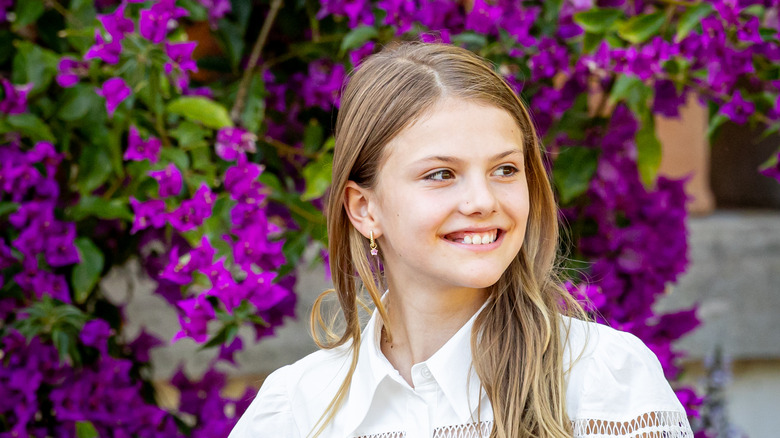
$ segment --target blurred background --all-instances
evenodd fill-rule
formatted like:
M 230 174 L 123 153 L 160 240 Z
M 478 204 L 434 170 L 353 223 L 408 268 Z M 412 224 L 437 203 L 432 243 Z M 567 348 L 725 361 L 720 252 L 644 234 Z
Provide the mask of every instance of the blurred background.
M 270 372 L 315 350 L 307 324 L 313 298 L 330 287 L 323 206 L 330 180 L 334 127 L 342 84 L 365 57 L 397 41 L 458 44 L 487 58 L 530 107 L 543 143 L 564 226 L 562 269 L 566 286 L 595 320 L 636 334 L 657 354 L 699 437 L 771 437 L 780 426 L 780 292 L 780 26 L 778 1 L 464 0 L 11 0 L 0 0 L 0 365 L 0 436 L 111 437 L 225 437 Z

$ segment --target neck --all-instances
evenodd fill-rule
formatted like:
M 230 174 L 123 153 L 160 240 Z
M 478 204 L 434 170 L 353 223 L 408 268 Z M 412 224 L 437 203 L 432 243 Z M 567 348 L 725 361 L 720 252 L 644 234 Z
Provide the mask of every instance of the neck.
M 389 283 L 390 289 L 387 301 L 388 321 L 384 322 L 387 331 L 383 333 L 381 349 L 391 363 L 411 386 L 411 366 L 427 360 L 443 346 L 477 311 L 488 297 L 488 291 L 484 289 L 459 289 L 428 293 L 407 289 L 396 289 Z

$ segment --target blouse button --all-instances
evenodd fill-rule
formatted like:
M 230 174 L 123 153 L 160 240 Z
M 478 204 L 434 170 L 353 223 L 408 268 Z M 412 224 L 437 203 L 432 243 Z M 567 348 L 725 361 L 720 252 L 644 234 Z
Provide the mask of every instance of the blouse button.
M 428 367 L 427 366 L 423 366 L 421 372 L 424 378 L 429 379 L 427 378 L 431 378 L 432 375 Z

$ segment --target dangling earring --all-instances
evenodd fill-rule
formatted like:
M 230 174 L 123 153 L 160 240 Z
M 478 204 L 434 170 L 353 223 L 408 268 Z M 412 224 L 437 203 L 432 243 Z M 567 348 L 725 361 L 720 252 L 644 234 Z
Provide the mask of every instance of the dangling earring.
M 373 231 L 370 231 L 370 252 L 372 256 L 377 256 L 378 254 L 378 248 L 376 243 L 374 239 Z

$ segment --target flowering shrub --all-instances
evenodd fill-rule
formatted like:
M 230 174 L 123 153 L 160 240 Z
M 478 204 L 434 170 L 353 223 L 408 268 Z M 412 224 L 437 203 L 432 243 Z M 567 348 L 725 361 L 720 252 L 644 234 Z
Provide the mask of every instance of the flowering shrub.
M 593 1 L 312 0 L 282 5 L 280 0 L 114 0 L 26 1 L 0 0 L 0 61 L 3 90 L 0 112 L 0 329 L 0 436 L 124 437 L 225 436 L 250 399 L 229 400 L 220 394 L 226 378 L 212 367 L 243 348 L 237 329 L 252 326 L 258 341 L 293 314 L 295 269 L 307 247 L 324 245 L 326 237 L 320 201 L 329 185 L 333 117 L 347 72 L 382 45 L 396 38 L 445 41 L 465 46 L 489 58 L 529 102 L 549 154 L 555 186 L 572 231 L 568 243 L 574 269 L 567 285 L 598 318 L 639 335 L 659 356 L 670 379 L 678 373 L 670 343 L 697 326 L 694 310 L 655 316 L 650 305 L 685 270 L 687 254 L 683 183 L 656 177 L 661 151 L 653 126 L 653 114 L 674 117 L 690 92 L 710 107 L 710 134 L 725 121 L 762 123 L 770 133 L 780 128 L 778 3 L 767 1 Z M 172 382 L 182 394 L 178 409 L 170 412 L 157 405 L 149 378 L 149 350 L 162 342 L 145 332 L 132 342 L 125 337 L 122 307 L 110 302 L 96 286 L 102 277 L 131 257 L 139 258 L 161 296 L 177 310 L 181 329 L 173 339 L 187 338 L 220 351 L 207 373 L 197 382 L 177 373 Z M 761 169 L 769 177 L 780 178 L 777 157 Z M 698 398 L 684 387 L 679 391 L 693 414 Z

